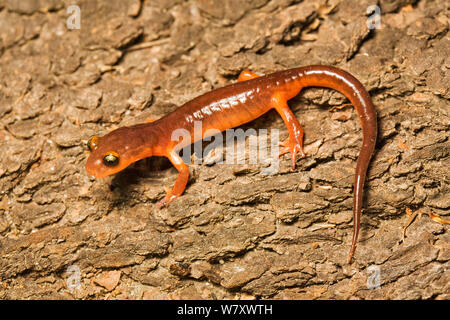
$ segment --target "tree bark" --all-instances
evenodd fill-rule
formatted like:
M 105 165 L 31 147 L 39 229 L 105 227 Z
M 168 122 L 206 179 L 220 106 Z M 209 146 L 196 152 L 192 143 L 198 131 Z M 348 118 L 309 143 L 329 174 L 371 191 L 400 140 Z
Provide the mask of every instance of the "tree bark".
M 448 6 L 445 1 L 380 1 L 379 29 L 374 14 L 365 12 L 372 1 L 303 1 L 279 0 L 237 1 L 170 0 L 79 1 L 79 29 L 76 25 L 76 11 L 67 12 L 68 1 L 0 1 L 0 299 L 112 299 L 450 299 L 450 236 L 448 226 L 429 219 L 428 212 L 449 220 L 450 50 Z M 177 173 L 165 159 L 146 159 L 109 178 L 94 179 L 85 172 L 86 142 L 91 135 L 101 135 L 116 128 L 158 118 L 200 94 L 233 83 L 243 69 L 264 73 L 311 64 L 335 65 L 355 75 L 370 92 L 378 113 L 379 137 L 366 182 L 361 234 L 352 264 L 346 263 L 352 232 L 352 199 L 354 167 L 362 140 L 358 116 L 344 96 L 330 89 L 308 88 L 288 103 L 304 128 L 306 159 L 298 159 L 296 171 L 291 171 L 289 155 L 281 157 L 275 174 L 262 175 L 265 163 L 251 164 L 247 153 L 242 164 L 207 164 L 207 159 L 190 166 L 191 176 L 186 192 L 167 208 L 157 209 L 157 203 L 173 183 Z M 255 129 L 261 140 L 262 129 L 288 137 L 281 118 L 273 111 L 240 128 Z M 416 213 L 422 213 L 405 229 Z

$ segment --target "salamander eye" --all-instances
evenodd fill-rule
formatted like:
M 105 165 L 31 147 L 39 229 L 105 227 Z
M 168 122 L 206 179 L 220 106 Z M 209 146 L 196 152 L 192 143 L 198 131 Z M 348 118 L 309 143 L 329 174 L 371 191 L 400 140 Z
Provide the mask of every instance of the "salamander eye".
M 118 165 L 119 161 L 119 156 L 116 152 L 112 151 L 108 152 L 107 152 L 103 158 L 103 163 L 107 166 L 113 167 L 114 166 Z
M 89 151 L 93 152 L 93 151 L 97 149 L 98 145 L 98 137 L 96 136 L 92 136 L 88 141 L 87 143 Z

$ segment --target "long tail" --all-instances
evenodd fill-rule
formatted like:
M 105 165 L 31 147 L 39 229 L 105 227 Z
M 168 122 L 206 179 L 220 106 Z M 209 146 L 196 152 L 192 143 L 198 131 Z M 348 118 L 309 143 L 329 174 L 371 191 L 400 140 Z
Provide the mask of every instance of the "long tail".
M 374 106 L 368 93 L 360 82 L 350 74 L 340 69 L 328 66 L 323 66 L 317 65 L 298 68 L 299 73 L 303 74 L 299 77 L 301 87 L 315 86 L 332 88 L 344 94 L 348 98 L 355 108 L 358 114 L 362 128 L 363 138 L 363 142 L 357 162 L 355 173 L 353 204 L 353 235 L 352 242 L 348 258 L 348 263 L 350 263 L 356 248 L 360 226 L 360 221 L 363 198 L 363 191 L 366 174 L 369 163 L 375 147 L 377 135 L 377 116 Z

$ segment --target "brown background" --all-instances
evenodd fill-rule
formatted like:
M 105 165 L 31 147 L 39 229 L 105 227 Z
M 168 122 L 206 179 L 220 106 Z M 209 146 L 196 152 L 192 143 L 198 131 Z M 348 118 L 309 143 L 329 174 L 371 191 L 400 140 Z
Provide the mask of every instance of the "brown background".
M 34 298 L 133 299 L 224 299 L 336 299 L 450 299 L 449 227 L 432 221 L 426 214 L 412 222 L 402 242 L 402 229 L 408 220 L 407 207 L 414 212 L 431 212 L 449 218 L 449 116 L 450 50 L 448 1 L 381 0 L 381 30 L 368 30 L 366 8 L 377 1 L 207 0 L 104 1 L 0 0 L 0 299 Z M 362 141 L 358 118 L 341 94 L 331 90 L 311 88 L 289 103 L 304 128 L 307 159 L 297 160 L 297 170 L 291 173 L 289 156 L 282 157 L 278 174 L 263 177 L 260 165 L 193 165 L 189 189 L 167 209 L 157 210 L 156 203 L 176 179 L 176 170 L 164 159 L 143 161 L 115 176 L 97 180 L 89 177 L 84 169 L 87 139 L 94 134 L 103 134 L 118 127 L 160 117 L 200 94 L 233 82 L 244 68 L 263 73 L 310 64 L 334 65 L 353 73 L 369 90 L 378 111 L 379 138 L 368 179 L 359 245 L 352 264 L 346 264 L 352 229 L 352 189 L 355 161 Z M 288 134 L 278 114 L 270 112 L 244 128 L 279 129 L 283 139 Z M 67 30 L 67 7 L 73 3 L 81 7 L 81 29 Z M 372 264 L 380 267 L 381 287 L 370 291 L 366 285 Z M 80 269 L 80 288 L 71 291 L 72 273 L 66 271 L 71 265 Z

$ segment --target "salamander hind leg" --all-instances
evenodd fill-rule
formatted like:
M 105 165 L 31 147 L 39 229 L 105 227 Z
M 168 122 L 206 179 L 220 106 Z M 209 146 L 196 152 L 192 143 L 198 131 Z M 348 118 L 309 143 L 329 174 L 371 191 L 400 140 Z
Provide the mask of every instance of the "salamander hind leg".
M 292 170 L 295 170 L 296 158 L 298 152 L 303 159 L 305 156 L 303 145 L 303 130 L 300 124 L 292 112 L 287 104 L 287 100 L 277 94 L 272 97 L 272 102 L 271 100 L 273 106 L 281 116 L 288 130 L 289 134 L 289 138 L 280 145 L 284 147 L 280 152 L 280 156 L 286 153 L 291 153 L 291 162 Z
M 238 78 L 238 82 L 241 82 L 253 79 L 260 77 L 261 76 L 257 74 L 248 70 L 245 70 L 241 72 Z

